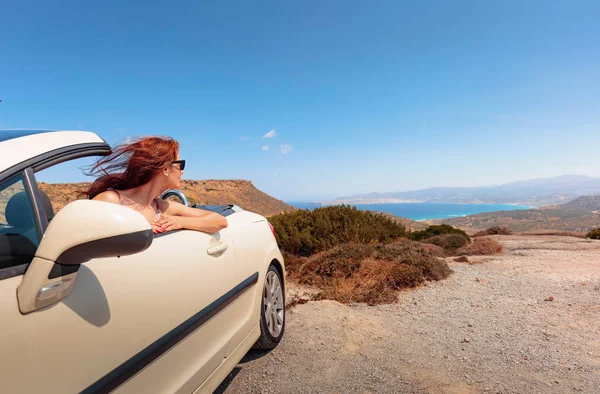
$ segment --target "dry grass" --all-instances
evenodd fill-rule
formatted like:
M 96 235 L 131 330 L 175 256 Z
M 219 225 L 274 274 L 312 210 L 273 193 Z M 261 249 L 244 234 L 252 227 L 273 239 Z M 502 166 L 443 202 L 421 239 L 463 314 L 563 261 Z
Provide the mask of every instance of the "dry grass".
M 396 298 L 395 290 L 399 290 L 405 288 L 412 288 L 417 286 L 424 281 L 423 273 L 418 268 L 369 258 L 362 261 L 358 268 L 356 273 L 347 278 L 333 278 L 332 286 L 326 286 L 322 294 L 326 299 L 334 299 L 343 303 L 366 303 L 370 305 L 395 302 Z
M 562 231 L 557 231 L 549 230 L 547 231 L 529 231 L 520 233 L 517 235 L 522 235 L 526 236 L 530 235 L 541 236 L 568 236 L 572 237 L 581 238 L 583 239 L 587 237 L 585 232 Z
M 396 290 L 415 287 L 427 280 L 439 280 L 448 277 L 452 272 L 445 261 L 438 259 L 429 251 L 416 243 L 402 243 L 384 246 L 380 244 L 345 244 L 307 258 L 285 254 L 285 259 L 290 278 L 301 284 L 316 286 L 322 290 L 318 298 L 332 299 L 344 303 L 366 303 L 370 305 L 396 302 Z
M 496 241 L 490 238 L 484 237 L 479 237 L 474 239 L 473 243 L 457 250 L 456 254 L 461 255 L 486 255 L 501 254 L 505 251 L 502 245 Z

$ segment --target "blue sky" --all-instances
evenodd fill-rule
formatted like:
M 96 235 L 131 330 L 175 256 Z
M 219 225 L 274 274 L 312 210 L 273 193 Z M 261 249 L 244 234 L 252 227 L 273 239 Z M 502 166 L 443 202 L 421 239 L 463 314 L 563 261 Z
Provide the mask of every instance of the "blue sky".
M 0 128 L 39 128 L 95 130 L 111 144 L 133 135 L 158 134 L 174 136 L 182 145 L 181 156 L 187 160 L 186 179 L 248 179 L 265 192 L 284 200 L 324 199 L 358 193 L 396 191 L 437 186 L 471 186 L 574 173 L 600 177 L 600 23 L 600 3 L 596 1 L 384 1 L 138 2 L 0 1 L 0 22 L 3 32 L 0 47 Z M 50 181 L 60 182 L 85 180 L 80 172 L 53 173 Z M 274 129 L 274 138 L 262 137 Z

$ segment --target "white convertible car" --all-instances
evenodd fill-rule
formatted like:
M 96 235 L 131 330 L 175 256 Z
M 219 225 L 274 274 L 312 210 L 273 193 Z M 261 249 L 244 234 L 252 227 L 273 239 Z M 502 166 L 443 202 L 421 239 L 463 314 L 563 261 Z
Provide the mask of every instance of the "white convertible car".
M 80 131 L 5 131 L 0 131 L 0 346 L 2 357 L 0 372 L 0 393 L 93 393 L 97 392 L 142 393 L 174 393 L 213 392 L 251 347 L 274 348 L 283 336 L 285 324 L 284 261 L 276 243 L 274 230 L 264 217 L 235 206 L 197 207 L 219 212 L 228 218 L 229 227 L 215 234 L 184 230 L 154 235 L 148 222 L 136 211 L 116 204 L 87 200 L 76 200 L 55 213 L 49 197 L 39 189 L 35 173 L 60 163 L 88 156 L 106 155 L 111 149 L 97 134 Z M 181 195 L 178 190 L 167 193 Z

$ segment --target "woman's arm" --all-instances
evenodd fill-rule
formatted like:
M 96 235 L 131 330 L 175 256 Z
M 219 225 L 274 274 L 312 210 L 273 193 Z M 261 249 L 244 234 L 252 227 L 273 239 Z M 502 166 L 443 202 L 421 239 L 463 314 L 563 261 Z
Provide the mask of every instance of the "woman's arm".
M 161 200 L 159 206 L 163 214 L 157 223 L 166 229 L 166 231 L 183 228 L 211 233 L 215 233 L 227 227 L 228 223 L 226 218 L 216 213 L 196 208 L 188 207 L 180 203 L 172 201 Z

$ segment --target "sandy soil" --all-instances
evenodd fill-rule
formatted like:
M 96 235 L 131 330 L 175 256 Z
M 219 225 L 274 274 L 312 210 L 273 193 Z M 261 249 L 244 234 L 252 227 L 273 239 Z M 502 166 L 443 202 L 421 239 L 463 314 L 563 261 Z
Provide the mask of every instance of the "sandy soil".
M 399 303 L 374 307 L 362 305 L 344 305 L 330 301 L 311 302 L 294 307 L 288 315 L 287 330 L 283 342 L 270 353 L 251 351 L 219 388 L 218 393 L 568 393 L 600 393 L 600 242 L 568 237 L 542 236 L 495 236 L 505 247 L 505 254 L 471 258 L 471 264 L 450 262 L 455 274 L 443 281 L 429 284 L 419 289 L 399 293 Z M 300 289 L 291 285 L 288 297 Z

